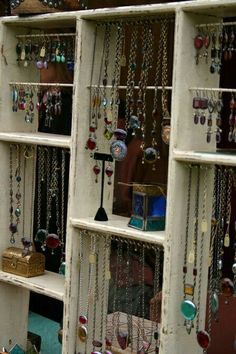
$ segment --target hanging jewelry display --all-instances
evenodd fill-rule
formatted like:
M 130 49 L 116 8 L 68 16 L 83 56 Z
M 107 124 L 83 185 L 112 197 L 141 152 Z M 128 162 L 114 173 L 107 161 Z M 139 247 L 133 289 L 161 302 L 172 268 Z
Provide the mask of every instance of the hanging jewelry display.
M 128 64 L 128 68 L 126 95 L 126 101 L 125 120 L 126 124 L 125 129 L 127 133 L 128 129 L 128 128 L 132 129 L 132 135 L 135 135 L 135 130 L 140 128 L 140 122 L 138 118 L 134 113 L 134 94 L 135 78 L 137 63 L 136 65 L 137 49 L 138 31 L 138 27 L 135 23 L 132 27 L 130 46 L 129 59 Z
M 138 96 L 137 105 L 137 114 L 138 118 L 141 123 L 141 143 L 140 147 L 143 152 L 142 164 L 145 161 L 149 163 L 155 162 L 157 158 L 156 155 L 156 151 L 151 149 L 146 149 L 146 137 L 147 133 L 146 124 L 147 124 L 146 119 L 146 91 L 149 71 L 152 63 L 153 45 L 153 34 L 151 28 L 150 23 L 143 26 L 143 36 L 142 34 L 143 41 L 142 46 L 143 58 L 141 66 L 141 72 L 140 76 Z
M 114 237 L 111 256 L 112 291 L 111 306 L 112 312 L 108 317 L 108 330 L 107 335 L 111 340 L 112 345 L 111 350 L 118 346 L 123 350 L 127 350 L 132 352 L 143 353 L 151 352 L 158 349 L 158 308 L 157 299 L 159 295 L 160 271 L 160 249 L 156 246 L 140 242 L 135 242 L 120 238 Z M 149 252 L 154 256 L 154 267 L 153 282 L 152 303 L 155 305 L 151 307 L 152 315 L 151 321 L 146 319 L 149 317 L 149 308 L 150 295 L 145 284 L 147 283 L 147 275 L 149 271 L 146 262 Z
M 35 67 L 40 70 L 47 69 L 49 63 L 66 64 L 67 70 L 72 72 L 74 69 L 74 41 L 75 33 L 56 33 L 54 34 L 47 33 L 43 34 L 16 35 L 18 41 L 16 45 L 17 62 L 20 66 L 23 62 L 23 67 L 28 67 L 32 61 L 35 62 Z M 54 4 L 58 1 L 54 0 Z
M 23 254 L 26 255 L 30 253 L 30 247 L 32 246 L 33 232 L 34 215 L 34 211 L 35 187 L 35 146 L 25 146 L 24 149 L 24 179 L 23 184 L 24 182 L 23 199 L 23 231 L 21 240 L 24 248 Z M 31 171 L 32 187 L 30 192 L 31 196 L 31 205 L 30 226 L 28 231 L 29 235 L 27 237 L 25 233 L 26 227 L 25 222 L 26 224 L 26 211 L 25 213 L 26 205 L 26 195 L 29 193 L 26 193 L 26 185 L 27 187 L 26 179 L 27 173 L 28 175 L 31 167 Z
M 35 241 L 40 243 L 43 251 L 47 248 L 51 250 L 51 254 L 54 254 L 54 250 L 61 246 L 61 263 L 64 263 L 63 254 L 64 256 L 65 230 L 65 176 L 66 150 L 57 148 L 43 147 L 38 147 L 38 162 L 37 195 L 37 204 L 36 208 L 37 222 L 37 229 L 35 237 Z M 44 214 L 45 218 L 42 218 L 42 214 Z M 59 189 L 59 183 L 61 184 Z
M 165 23 L 162 19 L 160 22 L 160 35 L 158 51 L 157 58 L 156 66 L 155 81 L 154 85 L 155 87 L 153 104 L 152 119 L 153 119 L 151 135 L 152 137 L 151 147 L 150 147 L 145 150 L 145 154 L 147 151 L 147 155 L 152 155 L 153 157 L 151 160 L 153 172 L 156 169 L 155 164 L 156 160 L 160 158 L 160 152 L 158 148 L 157 150 L 157 129 L 158 107 L 158 85 L 160 77 L 161 69 L 161 63 L 163 52 L 163 44 L 165 27 Z M 144 160 L 148 161 L 148 158 Z
M 197 281 L 197 258 L 198 242 L 199 220 L 199 203 L 200 181 L 200 168 L 198 165 L 196 168 L 196 184 L 195 199 L 194 216 L 195 220 L 194 225 L 194 230 L 193 241 L 189 237 L 189 225 L 190 221 L 191 199 L 192 172 L 193 166 L 189 166 L 188 181 L 187 204 L 186 221 L 185 244 L 184 258 L 183 275 L 184 299 L 181 304 L 181 313 L 185 320 L 186 331 L 190 334 L 193 326 L 193 321 L 197 314 L 198 309 L 195 303 L 195 293 Z M 187 260 L 189 264 L 193 264 L 193 275 L 192 284 L 186 284 L 186 276 L 188 271 Z M 187 258 L 187 253 L 190 246 L 189 254 Z M 188 243 L 191 241 L 191 244 Z M 189 298 L 186 297 L 189 296 Z
M 15 244 L 15 235 L 17 235 L 19 231 L 18 228 L 20 223 L 20 219 L 22 212 L 21 207 L 22 203 L 21 201 L 22 197 L 21 180 L 22 182 L 21 169 L 21 145 L 14 145 L 10 144 L 9 151 L 9 159 L 10 157 L 9 166 L 10 166 L 9 173 L 9 181 L 10 211 L 10 223 L 9 227 L 11 234 L 10 239 L 10 243 Z M 15 195 L 15 201 L 13 200 Z M 12 160 L 15 159 L 15 162 Z
M 122 64 L 125 64 L 124 59 L 124 54 L 122 54 L 122 50 L 124 47 L 124 40 L 125 36 L 123 26 L 121 23 L 118 23 L 116 27 L 116 49 L 114 70 L 112 82 L 110 105 L 111 109 L 113 125 L 113 134 L 116 139 L 111 143 L 110 150 L 112 156 L 114 160 L 118 161 L 122 161 L 126 157 L 127 153 L 127 147 L 125 143 L 125 139 L 127 135 L 126 131 L 122 129 L 117 129 L 118 113 L 120 101 L 119 96 L 119 92 L 118 88 L 120 83 L 120 76 L 121 68 Z M 121 62 L 123 57 L 123 63 Z

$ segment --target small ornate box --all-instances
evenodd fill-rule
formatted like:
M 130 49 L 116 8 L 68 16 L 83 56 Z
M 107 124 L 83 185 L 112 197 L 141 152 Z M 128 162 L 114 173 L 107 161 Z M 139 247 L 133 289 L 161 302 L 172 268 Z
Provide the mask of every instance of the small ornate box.
M 128 226 L 141 230 L 146 231 L 160 231 L 165 230 L 165 224 L 166 202 L 166 187 L 158 185 L 138 184 L 133 184 L 132 213 Z
M 8 247 L 4 252 L 2 258 L 2 271 L 25 277 L 29 278 L 30 277 L 38 276 L 43 274 L 45 269 L 45 256 L 38 252 L 30 252 L 26 255 L 23 254 L 21 248 L 13 247 Z

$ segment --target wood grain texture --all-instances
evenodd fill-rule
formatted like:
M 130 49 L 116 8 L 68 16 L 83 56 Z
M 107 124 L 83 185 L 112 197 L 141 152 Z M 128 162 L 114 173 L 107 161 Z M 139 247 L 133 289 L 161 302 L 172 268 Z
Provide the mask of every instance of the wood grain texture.
M 51 8 L 48 6 L 43 5 L 39 0 L 24 0 L 18 7 L 12 10 L 12 14 L 15 15 L 32 14 L 36 14 L 51 13 L 61 11 L 74 11 L 79 9 L 80 8 L 78 0 L 65 0 L 62 8 L 54 9 L 56 8 Z

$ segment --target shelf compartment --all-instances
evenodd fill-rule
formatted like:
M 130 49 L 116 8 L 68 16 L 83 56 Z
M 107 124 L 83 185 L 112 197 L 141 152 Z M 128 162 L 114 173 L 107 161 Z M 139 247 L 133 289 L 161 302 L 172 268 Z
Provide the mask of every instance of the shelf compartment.
M 0 281 L 23 288 L 27 289 L 34 292 L 56 299 L 62 301 L 64 300 L 64 287 L 65 277 L 59 274 L 47 271 L 45 271 L 45 274 L 40 276 L 30 278 L 26 278 L 9 273 L 0 270 Z
M 173 158 L 178 161 L 182 161 L 188 163 L 213 164 L 211 165 L 221 165 L 236 166 L 236 151 L 224 151 L 220 150 L 215 152 L 204 152 L 192 151 L 174 150 L 173 153 Z
M 69 136 L 62 135 L 56 134 L 40 133 L 36 133 L 6 132 L 0 132 L 0 141 L 12 142 L 17 143 L 28 144 L 37 145 L 52 146 L 66 148 L 70 148 L 71 141 L 71 137 Z
M 128 226 L 129 218 L 115 215 L 108 215 L 108 221 L 95 221 L 93 217 L 83 218 L 71 218 L 70 221 L 72 226 L 76 228 L 97 232 L 98 233 L 109 234 L 113 236 L 117 236 L 127 238 L 132 240 L 141 241 L 157 244 L 164 246 L 165 238 L 165 231 L 143 231 L 137 230 Z

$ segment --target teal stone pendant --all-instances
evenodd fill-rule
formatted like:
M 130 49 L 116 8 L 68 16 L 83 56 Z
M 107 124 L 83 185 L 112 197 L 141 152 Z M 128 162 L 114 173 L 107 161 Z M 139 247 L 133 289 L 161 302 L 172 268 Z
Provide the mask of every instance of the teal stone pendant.
M 190 321 L 194 320 L 195 317 L 197 313 L 197 308 L 195 304 L 190 300 L 186 300 L 185 298 L 181 304 L 181 313 L 183 316 L 185 320 L 190 320 Z
M 17 344 L 15 345 L 13 346 L 15 347 L 11 348 L 11 349 L 9 353 L 12 354 L 26 354 L 26 352 Z
M 211 300 L 211 310 L 214 315 L 216 315 L 218 311 L 219 307 L 219 300 L 218 295 L 215 291 L 212 295 Z

